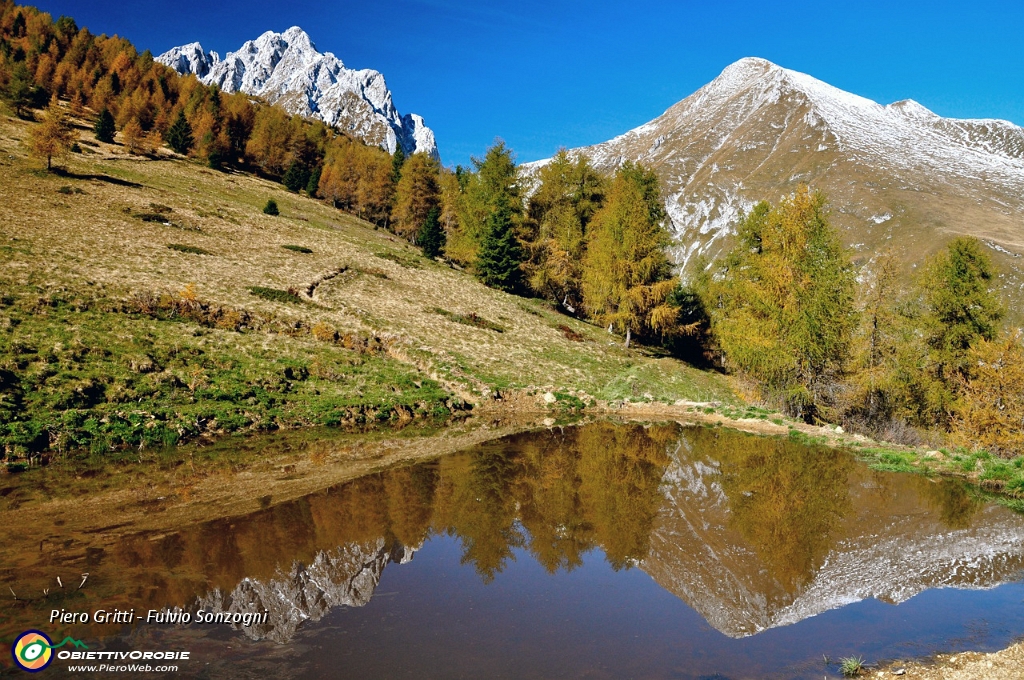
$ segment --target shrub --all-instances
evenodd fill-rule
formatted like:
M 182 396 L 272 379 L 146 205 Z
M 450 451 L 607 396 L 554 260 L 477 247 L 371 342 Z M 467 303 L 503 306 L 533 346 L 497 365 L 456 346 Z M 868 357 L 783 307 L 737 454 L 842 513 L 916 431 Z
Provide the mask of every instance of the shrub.
M 319 322 L 310 330 L 315 339 L 325 342 L 335 342 L 338 338 L 338 333 L 334 328 L 323 322 Z
M 313 253 L 312 249 L 303 246 L 293 245 L 283 245 L 282 248 L 298 253 L 309 254 Z
M 291 290 L 283 290 L 266 287 L 255 286 L 247 288 L 251 294 L 269 301 L 286 303 L 303 304 L 303 299 L 295 292 Z
M 560 324 L 557 329 L 562 332 L 566 339 L 573 342 L 583 342 L 585 337 L 581 334 L 573 330 L 568 326 L 564 324 Z
M 274 199 L 269 199 L 263 209 L 263 213 L 269 215 L 275 216 L 279 215 L 279 211 L 277 203 Z

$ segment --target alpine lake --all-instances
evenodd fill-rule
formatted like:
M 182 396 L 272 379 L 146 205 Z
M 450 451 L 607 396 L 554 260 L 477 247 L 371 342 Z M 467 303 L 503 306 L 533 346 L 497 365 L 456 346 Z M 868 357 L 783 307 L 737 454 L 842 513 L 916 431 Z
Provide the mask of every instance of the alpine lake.
M 0 638 L 6 645 L 0 675 L 15 675 L 8 645 L 23 630 L 40 629 L 56 643 L 70 635 L 93 651 L 188 650 L 172 678 L 632 678 L 730 679 L 840 677 L 839 659 L 858 655 L 868 663 L 944 652 L 999 649 L 1024 635 L 1024 516 L 987 501 L 958 481 L 872 470 L 845 451 L 711 427 L 600 421 L 577 426 L 490 426 L 473 430 L 346 436 L 222 444 L 218 454 L 173 452 L 113 469 L 52 464 L 0 476 Z M 201 615 L 248 614 L 247 624 L 199 621 Z M 46 674 L 66 676 L 73 661 L 55 659 Z M 52 620 L 54 612 L 90 614 L 88 622 Z M 127 621 L 97 621 L 96 612 L 128 612 Z

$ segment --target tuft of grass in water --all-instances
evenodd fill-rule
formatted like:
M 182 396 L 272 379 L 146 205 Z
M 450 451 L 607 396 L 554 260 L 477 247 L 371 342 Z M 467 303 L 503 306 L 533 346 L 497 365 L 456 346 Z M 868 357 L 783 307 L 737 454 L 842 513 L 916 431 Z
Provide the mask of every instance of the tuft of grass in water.
M 840 670 L 845 677 L 855 677 L 861 674 L 864 668 L 864 660 L 862 656 L 851 657 L 840 658 Z
M 313 250 L 304 246 L 294 245 L 283 245 L 282 248 L 295 252 L 305 254 L 312 254 Z
M 169 249 L 184 253 L 200 255 L 211 255 L 212 253 L 204 249 L 197 247 L 184 244 L 172 243 L 167 245 Z
M 252 295 L 270 301 L 297 304 L 304 304 L 304 301 L 298 294 L 291 290 L 287 291 L 273 288 L 257 286 L 247 288 Z

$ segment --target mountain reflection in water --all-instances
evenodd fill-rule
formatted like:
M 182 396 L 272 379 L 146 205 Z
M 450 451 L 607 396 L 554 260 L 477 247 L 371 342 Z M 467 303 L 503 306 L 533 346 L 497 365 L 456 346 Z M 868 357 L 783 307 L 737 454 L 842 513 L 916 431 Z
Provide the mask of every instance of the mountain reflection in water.
M 178 607 L 237 612 L 270 610 L 267 623 L 241 630 L 252 640 L 290 641 L 306 626 L 343 607 L 362 607 L 370 601 L 388 563 L 408 563 L 428 541 L 456 541 L 462 565 L 471 565 L 481 583 L 496 583 L 526 553 L 549 574 L 570 573 L 600 558 L 615 572 L 639 568 L 728 637 L 742 638 L 870 598 L 896 604 L 933 587 L 988 588 L 1021 578 L 1024 567 L 1024 517 L 978 500 L 961 483 L 871 470 L 844 452 L 717 429 L 600 423 L 516 435 L 433 461 L 387 470 L 243 517 L 209 521 L 157 538 L 139 536 L 121 541 L 94 557 L 92 569 L 105 607 L 120 602 L 138 609 Z
M 332 606 L 360 606 L 368 602 L 387 562 L 407 562 L 430 535 L 442 534 L 459 538 L 463 563 L 471 564 L 485 583 L 494 580 L 522 547 L 550 573 L 579 567 L 585 554 L 599 547 L 614 570 L 638 566 L 700 613 L 714 627 L 734 638 L 795 621 L 868 597 L 896 603 L 932 586 L 989 587 L 1018 576 L 1024 566 L 1024 523 L 1020 517 L 972 498 L 961 484 L 870 470 L 842 452 L 715 429 L 603 424 L 519 435 L 436 461 L 390 470 L 243 518 L 215 521 L 157 540 L 139 539 L 122 544 L 110 558 L 127 566 L 159 569 L 165 576 L 147 606 L 188 605 L 195 593 L 207 608 L 235 611 L 272 610 L 267 624 L 245 630 L 251 637 L 287 641 L 303 620 L 319 620 Z

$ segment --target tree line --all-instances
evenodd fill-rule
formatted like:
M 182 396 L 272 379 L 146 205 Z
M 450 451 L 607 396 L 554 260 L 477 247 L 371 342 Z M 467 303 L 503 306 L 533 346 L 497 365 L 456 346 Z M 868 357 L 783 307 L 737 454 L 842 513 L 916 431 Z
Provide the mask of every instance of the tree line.
M 877 254 L 860 285 L 848 251 L 841 246 L 837 231 L 829 224 L 826 197 L 805 187 L 776 205 L 760 202 L 739 224 L 736 245 L 722 260 L 704 266 L 689 286 L 707 334 L 707 347 L 727 368 L 746 378 L 761 397 L 808 421 L 838 422 L 886 439 L 916 443 L 920 429 L 948 432 L 955 443 L 1007 456 L 1024 455 L 1024 344 L 1020 330 L 1004 326 L 1005 308 L 994 288 L 998 276 L 982 244 L 973 237 L 958 237 L 927 261 L 907 285 L 895 250 Z

